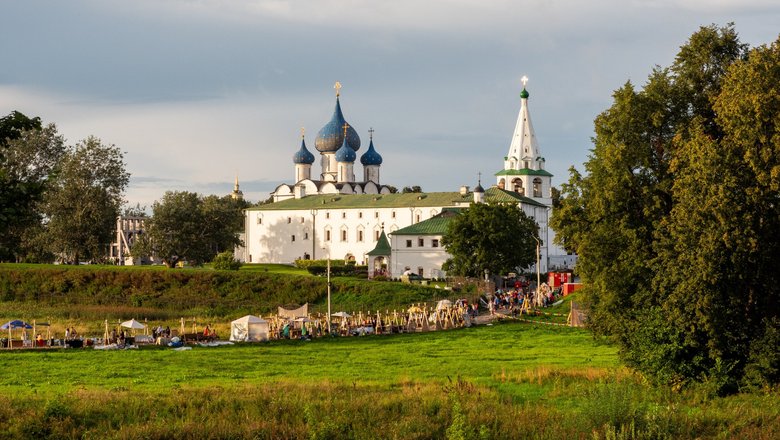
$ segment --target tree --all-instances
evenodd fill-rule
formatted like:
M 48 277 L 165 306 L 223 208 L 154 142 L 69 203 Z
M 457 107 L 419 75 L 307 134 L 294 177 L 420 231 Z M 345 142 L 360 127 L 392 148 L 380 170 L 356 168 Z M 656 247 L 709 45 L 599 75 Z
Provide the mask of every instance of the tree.
M 778 349 L 767 351 L 763 345 L 777 339 L 778 279 L 776 267 L 780 220 L 777 179 L 780 174 L 780 150 L 776 125 L 780 107 L 775 86 L 780 79 L 777 46 L 749 51 L 739 41 L 732 25 L 703 27 L 683 46 L 670 69 L 655 68 L 644 87 L 637 91 L 629 82 L 614 93 L 614 105 L 596 118 L 594 146 L 583 176 L 572 168 L 569 182 L 561 187 L 561 207 L 554 212 L 550 225 L 557 230 L 559 242 L 579 253 L 578 271 L 589 285 L 585 293 L 591 310 L 590 321 L 595 332 L 615 339 L 624 360 L 657 381 L 680 384 L 693 380 L 708 380 L 717 391 L 728 391 L 750 371 L 765 371 L 756 375 L 769 383 L 777 383 Z
M 182 260 L 195 266 L 210 261 L 219 252 L 231 250 L 241 243 L 237 235 L 243 230 L 243 211 L 246 207 L 246 201 L 234 200 L 229 196 L 222 197 L 212 196 L 203 197 L 193 192 L 174 192 L 168 191 L 161 200 L 154 203 L 152 207 L 152 216 L 145 222 L 146 232 L 136 243 L 130 251 L 136 256 L 156 255 L 162 259 L 166 266 L 173 268 Z
M 212 262 L 214 270 L 239 270 L 242 265 L 242 263 L 234 258 L 234 253 L 230 251 L 226 251 L 220 253 L 215 256 Z
M 122 152 L 115 145 L 105 145 L 97 138 L 91 136 L 77 144 L 64 155 L 58 167 L 58 173 L 44 197 L 44 212 L 47 218 L 44 231 L 50 251 L 64 261 L 76 264 L 80 261 L 102 259 L 112 239 L 117 217 L 123 202 L 123 193 L 129 181 L 129 175 L 126 171 Z
M 442 237 L 442 244 L 452 257 L 445 262 L 443 269 L 452 274 L 479 277 L 486 268 L 493 274 L 501 274 L 515 271 L 519 268 L 527 267 L 536 262 L 536 249 L 537 243 L 534 237 L 538 238 L 538 225 L 515 204 L 473 204 L 449 223 L 446 234 Z
M 35 238 L 40 230 L 42 217 L 41 208 L 41 201 L 58 164 L 65 152 L 64 142 L 53 124 L 42 128 L 40 118 L 29 118 L 18 112 L 14 112 L 0 120 L 0 260 L 11 260 L 38 259 L 41 254 L 41 249 Z
M 406 186 L 402 189 L 402 193 L 421 193 L 423 192 L 420 186 L 416 185 L 411 187 L 407 186 Z

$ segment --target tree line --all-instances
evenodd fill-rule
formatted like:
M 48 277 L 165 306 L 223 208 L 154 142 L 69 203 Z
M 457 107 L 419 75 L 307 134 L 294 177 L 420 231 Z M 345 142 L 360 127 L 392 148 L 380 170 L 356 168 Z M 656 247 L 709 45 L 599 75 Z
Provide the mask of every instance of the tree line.
M 614 92 L 612 105 L 595 119 L 595 135 L 585 174 L 571 167 L 569 180 L 561 188 L 559 204 L 550 221 L 564 247 L 578 253 L 578 272 L 588 284 L 587 296 L 591 312 L 590 323 L 595 332 L 619 343 L 623 360 L 654 380 L 681 386 L 691 382 L 704 382 L 720 393 L 751 387 L 767 387 L 780 383 L 780 168 L 780 39 L 769 45 L 750 48 L 741 42 L 733 25 L 702 27 L 688 39 L 670 66 L 654 68 L 642 88 L 628 82 Z
M 130 178 L 122 150 L 93 136 L 69 146 L 54 124 L 44 125 L 39 117 L 30 118 L 17 110 L 0 119 L 0 261 L 23 262 L 60 262 L 74 264 L 85 261 L 106 262 L 116 229 L 117 219 L 125 202 L 124 193 Z M 248 205 L 242 200 L 234 200 L 230 197 L 204 196 L 190 192 L 168 192 L 152 206 L 152 216 L 145 219 L 145 234 L 139 237 L 132 251 L 135 256 L 155 255 L 173 268 L 181 260 L 197 265 L 209 261 L 220 252 L 231 250 L 240 243 L 238 235 L 243 229 L 243 210 Z M 125 209 L 126 214 L 147 217 L 143 207 Z

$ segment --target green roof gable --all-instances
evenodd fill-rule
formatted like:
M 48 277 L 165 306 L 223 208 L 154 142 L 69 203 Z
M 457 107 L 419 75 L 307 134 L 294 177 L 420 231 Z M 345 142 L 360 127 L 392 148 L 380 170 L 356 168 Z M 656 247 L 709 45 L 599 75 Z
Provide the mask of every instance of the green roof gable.
M 368 256 L 387 256 L 391 255 L 391 247 L 388 240 L 384 230 L 383 230 L 375 247 L 372 251 L 368 252 Z
M 446 233 L 448 225 L 453 218 L 460 213 L 461 209 L 445 209 L 438 215 L 431 218 L 398 230 L 391 233 L 391 235 L 443 235 Z
M 545 170 L 535 170 L 527 168 L 517 170 L 501 170 L 496 173 L 495 172 L 495 176 L 505 176 L 526 175 L 541 176 L 552 177 L 553 175 Z
M 530 198 L 513 191 L 508 191 L 494 186 L 486 190 L 485 195 L 485 200 L 488 202 L 503 203 L 521 203 L 534 206 L 545 207 L 547 206 Z

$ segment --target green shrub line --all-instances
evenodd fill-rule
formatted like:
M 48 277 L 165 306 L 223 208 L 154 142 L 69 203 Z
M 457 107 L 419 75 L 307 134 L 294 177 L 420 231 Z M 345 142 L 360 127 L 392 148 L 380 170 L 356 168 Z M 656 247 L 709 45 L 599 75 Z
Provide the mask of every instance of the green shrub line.
M 221 318 L 235 317 L 242 313 L 275 313 L 277 306 L 290 306 L 311 303 L 313 311 L 322 311 L 326 302 L 327 284 L 325 276 L 308 276 L 249 268 L 236 271 L 197 269 L 174 269 L 158 270 L 114 267 L 6 265 L 0 265 L 0 300 L 7 305 L 20 304 L 32 304 L 54 317 L 78 315 L 103 320 L 108 310 L 114 310 L 140 317 L 194 315 Z M 342 277 L 334 275 L 332 279 L 332 302 L 345 310 L 358 310 L 397 309 L 413 303 L 438 300 L 447 296 L 451 292 L 426 286 L 367 281 L 352 277 Z M 341 266 L 346 269 L 354 270 L 354 266 Z

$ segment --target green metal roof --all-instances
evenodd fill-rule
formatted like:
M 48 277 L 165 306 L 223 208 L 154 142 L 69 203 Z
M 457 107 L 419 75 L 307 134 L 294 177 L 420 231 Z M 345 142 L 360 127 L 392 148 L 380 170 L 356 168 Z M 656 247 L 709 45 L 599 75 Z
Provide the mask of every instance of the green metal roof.
M 375 247 L 372 251 L 368 252 L 368 256 L 387 256 L 391 255 L 391 247 L 384 230 L 383 230 Z
M 391 233 L 391 235 L 443 235 L 446 233 L 448 224 L 454 217 L 460 213 L 461 209 L 449 209 L 443 210 L 440 214 L 431 218 L 398 230 Z
M 503 203 L 522 203 L 534 206 L 545 207 L 547 206 L 530 198 L 519 194 L 518 192 L 504 190 L 494 186 L 486 190 L 485 195 L 485 200 L 488 202 Z
M 311 195 L 298 199 L 293 198 L 273 203 L 248 208 L 249 211 L 296 210 L 322 209 L 360 209 L 383 208 L 431 207 L 444 206 L 452 206 L 459 203 L 468 203 L 473 200 L 473 196 L 470 192 L 464 196 L 457 192 L 434 192 L 430 193 L 407 193 L 385 194 L 343 194 Z
M 431 193 L 401 193 L 381 195 L 371 194 L 346 194 L 312 195 L 297 199 L 293 198 L 281 201 L 248 208 L 247 211 L 309 210 L 314 209 L 330 210 L 345 209 L 401 208 L 420 207 L 454 207 L 458 205 L 469 204 L 473 201 L 473 192 L 462 195 L 458 192 L 435 192 Z M 515 202 L 538 206 L 546 206 L 536 201 L 515 192 L 502 190 L 494 186 L 485 190 L 485 201 L 501 203 Z
M 535 170 L 527 168 L 517 170 L 501 170 L 496 173 L 495 172 L 495 176 L 503 176 L 526 175 L 543 176 L 552 177 L 553 175 L 545 170 Z

